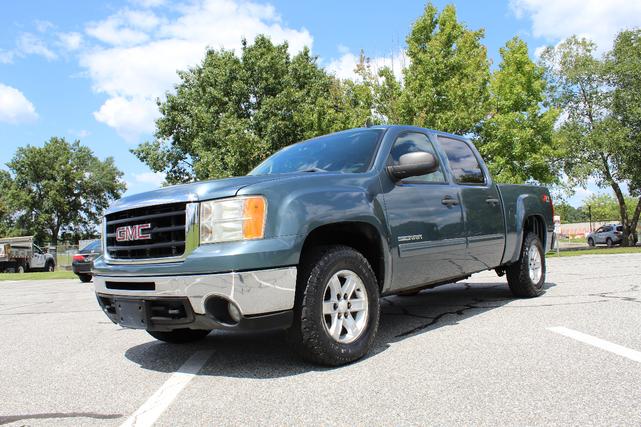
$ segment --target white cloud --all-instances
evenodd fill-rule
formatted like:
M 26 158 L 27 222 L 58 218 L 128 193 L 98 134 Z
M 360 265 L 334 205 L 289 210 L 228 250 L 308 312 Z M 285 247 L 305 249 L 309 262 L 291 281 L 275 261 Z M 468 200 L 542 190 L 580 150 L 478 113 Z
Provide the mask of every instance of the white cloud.
M 349 79 L 358 80 L 358 76 L 355 73 L 355 69 L 359 61 L 360 56 L 353 53 L 345 46 L 339 44 L 338 49 L 342 55 L 337 59 L 332 59 L 326 67 L 329 72 L 342 79 Z M 380 69 L 387 66 L 392 69 L 397 79 L 402 79 L 402 70 L 409 65 L 409 59 L 403 50 L 387 56 L 376 56 L 368 59 L 371 67 L 375 73 Z
M 134 179 L 136 183 L 146 184 L 155 187 L 161 187 L 165 179 L 165 174 L 158 172 L 144 172 L 142 173 L 137 173 L 133 174 Z
M 641 2 L 637 0 L 560 0 L 510 0 L 510 7 L 518 19 L 527 16 L 532 22 L 532 32 L 535 37 L 542 37 L 552 42 L 564 39 L 574 34 L 589 38 L 596 42 L 601 51 L 606 50 L 611 47 L 612 42 L 618 31 L 632 27 L 641 26 Z
M 57 33 L 58 41 L 59 45 L 63 47 L 65 50 L 72 51 L 78 50 L 82 46 L 83 38 L 82 34 L 75 32 L 71 32 L 67 33 Z
M 71 129 L 67 131 L 69 132 L 68 133 L 80 139 L 86 138 L 87 137 L 91 135 L 91 132 L 87 130 L 81 129 L 79 130 Z
M 141 133 L 151 133 L 154 129 L 154 122 L 159 114 L 157 109 L 153 102 L 145 98 L 128 98 L 117 96 L 109 99 L 102 105 L 98 111 L 93 113 L 94 116 L 97 121 L 104 123 L 113 128 L 127 141 L 132 143 L 136 142 Z
M 0 63 L 5 64 L 9 64 L 13 63 L 13 60 L 15 56 L 15 52 L 13 51 L 0 50 Z
M 5 122 L 13 124 L 32 121 L 38 118 L 34 105 L 26 98 L 22 92 L 12 87 L 0 83 L 0 122 Z
M 207 47 L 239 50 L 243 36 L 250 41 L 258 34 L 268 34 L 276 44 L 288 40 L 291 52 L 298 52 L 305 46 L 311 47 L 312 37 L 306 29 L 293 29 L 283 26 L 279 16 L 273 7 L 246 1 L 224 0 L 198 0 L 186 5 L 172 6 L 171 14 L 163 15 L 164 9 L 142 10 L 123 9 L 102 21 L 92 23 L 85 28 L 87 34 L 97 40 L 98 44 L 81 55 L 80 63 L 87 71 L 95 91 L 106 94 L 110 97 L 94 116 L 100 121 L 114 127 L 119 134 L 126 135 L 128 140 L 133 141 L 142 134 L 153 130 L 154 120 L 158 115 L 154 100 L 162 96 L 179 81 L 176 71 L 186 69 L 199 63 L 203 58 Z M 158 6 L 155 1 L 146 1 L 144 6 Z
M 151 8 L 160 6 L 166 3 L 166 1 L 164 0 L 130 0 L 132 4 L 138 5 L 145 8 Z
M 22 56 L 30 54 L 37 55 L 41 56 L 48 60 L 53 60 L 57 58 L 57 56 L 54 52 L 49 49 L 43 41 L 33 34 L 29 33 L 24 33 L 20 35 L 17 41 L 18 54 L 22 55 Z

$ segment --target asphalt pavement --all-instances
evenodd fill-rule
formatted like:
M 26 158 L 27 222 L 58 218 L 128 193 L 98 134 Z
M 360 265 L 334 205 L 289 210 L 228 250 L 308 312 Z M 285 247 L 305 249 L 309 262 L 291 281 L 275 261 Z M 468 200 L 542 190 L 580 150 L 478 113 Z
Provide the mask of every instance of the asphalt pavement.
M 641 425 L 641 254 L 595 255 L 549 259 L 546 293 L 537 299 L 519 300 L 511 297 L 505 279 L 488 272 L 473 276 L 466 281 L 429 290 L 412 297 L 388 297 L 383 300 L 381 323 L 374 349 L 366 359 L 341 368 L 328 369 L 302 362 L 288 347 L 282 333 L 256 334 L 213 333 L 200 343 L 178 346 L 157 342 L 143 331 L 123 329 L 111 323 L 97 306 L 91 285 L 72 280 L 29 282 L 0 282 L 0 425 L 147 425 L 153 421 L 160 426 L 193 425 L 596 425 Z

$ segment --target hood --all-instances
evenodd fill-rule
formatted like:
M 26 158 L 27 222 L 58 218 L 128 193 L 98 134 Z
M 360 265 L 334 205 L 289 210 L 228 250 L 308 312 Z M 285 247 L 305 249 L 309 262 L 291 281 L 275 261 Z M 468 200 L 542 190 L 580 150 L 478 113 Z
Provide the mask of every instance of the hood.
M 104 214 L 108 214 L 124 210 L 133 209 L 139 207 L 184 202 L 193 202 L 235 196 L 240 189 L 249 185 L 274 180 L 279 177 L 275 175 L 263 175 L 261 176 L 247 176 L 191 183 L 166 187 L 125 197 L 114 202 Z

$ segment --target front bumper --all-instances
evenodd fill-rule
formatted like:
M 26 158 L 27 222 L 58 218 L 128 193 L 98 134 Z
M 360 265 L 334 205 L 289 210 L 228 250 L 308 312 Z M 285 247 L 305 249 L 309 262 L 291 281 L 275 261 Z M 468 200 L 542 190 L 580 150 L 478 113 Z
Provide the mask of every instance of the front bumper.
M 135 327 L 116 316 L 117 312 L 111 304 L 117 301 L 141 302 L 141 311 L 146 310 L 153 300 L 177 304 L 176 310 L 182 314 L 179 322 L 170 322 L 162 326 L 163 330 L 188 327 L 194 329 L 211 329 L 217 326 L 226 327 L 233 326 L 221 321 L 211 310 L 213 300 L 230 302 L 238 308 L 242 317 L 236 326 L 241 327 L 256 321 L 261 317 L 293 310 L 296 285 L 296 267 L 286 267 L 274 269 L 199 275 L 130 277 L 98 275 L 94 276 L 94 285 L 98 299 L 106 314 L 115 322 L 130 327 Z M 147 325 L 145 329 L 156 328 L 152 325 Z M 291 323 L 291 312 L 289 318 Z

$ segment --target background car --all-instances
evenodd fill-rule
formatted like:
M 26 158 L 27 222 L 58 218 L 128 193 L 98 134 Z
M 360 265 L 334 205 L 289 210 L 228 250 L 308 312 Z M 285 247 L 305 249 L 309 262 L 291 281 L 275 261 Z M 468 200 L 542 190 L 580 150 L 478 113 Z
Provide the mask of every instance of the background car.
M 597 244 L 606 244 L 609 248 L 616 244 L 620 244 L 622 242 L 623 232 L 623 226 L 616 224 L 612 224 L 599 227 L 596 231 L 588 233 L 586 236 L 588 245 L 593 247 Z
M 92 279 L 92 274 L 91 272 L 94 259 L 101 255 L 102 251 L 100 240 L 96 240 L 86 246 L 75 255 L 73 256 L 72 263 L 72 271 L 77 274 L 80 280 L 84 283 L 90 282 Z

